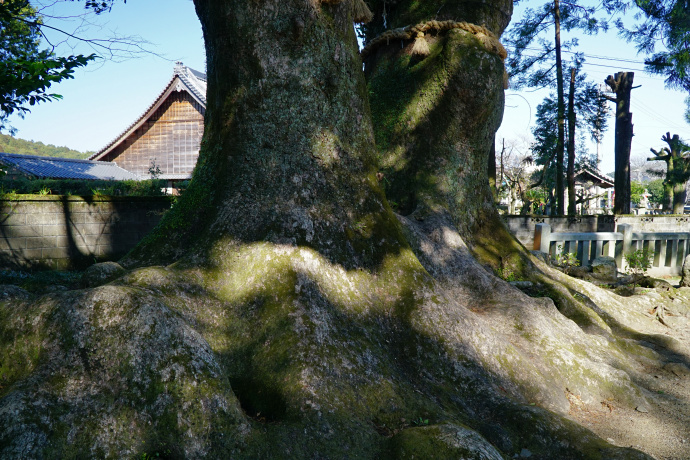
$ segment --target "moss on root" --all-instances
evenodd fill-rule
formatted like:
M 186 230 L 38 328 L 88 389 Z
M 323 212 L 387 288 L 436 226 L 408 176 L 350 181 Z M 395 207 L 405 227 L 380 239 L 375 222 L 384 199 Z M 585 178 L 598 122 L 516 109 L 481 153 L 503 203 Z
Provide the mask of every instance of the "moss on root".
M 27 300 L 13 299 L 0 302 L 0 399 L 10 391 L 14 383 L 20 381 L 30 375 L 41 362 L 44 345 L 45 332 L 40 320 L 45 311 L 39 307 L 30 304 Z
M 170 457 L 297 458 L 405 458 L 422 454 L 427 458 L 448 458 L 448 454 L 475 452 L 457 439 L 484 438 L 478 445 L 509 456 L 525 448 L 535 453 L 568 458 L 596 457 L 608 447 L 600 439 L 548 412 L 526 407 L 496 395 L 493 380 L 471 356 L 450 354 L 452 348 L 435 329 L 448 327 L 449 323 L 427 324 L 426 310 L 444 308 L 429 275 L 409 250 L 390 256 L 375 270 L 345 270 L 311 249 L 259 242 L 229 251 L 218 246 L 223 256 L 214 268 L 155 267 L 133 270 L 112 285 L 43 299 L 51 314 L 43 317 L 43 327 L 48 329 L 51 368 L 41 364 L 14 385 L 11 396 L 33 391 L 44 410 L 39 414 L 20 404 L 15 428 L 47 437 L 37 445 L 47 458 L 111 457 L 159 454 Z M 0 437 L 2 453 L 12 452 L 12 440 Z M 589 438 L 575 447 L 563 440 Z M 52 379 L 40 382 L 47 371 Z

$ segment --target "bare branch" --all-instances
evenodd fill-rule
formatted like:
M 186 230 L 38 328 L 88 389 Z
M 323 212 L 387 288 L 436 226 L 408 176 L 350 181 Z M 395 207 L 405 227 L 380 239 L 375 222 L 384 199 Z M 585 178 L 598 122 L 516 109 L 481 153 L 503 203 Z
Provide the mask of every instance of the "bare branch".
M 28 20 L 22 17 L 15 17 L 16 20 L 24 23 L 39 33 L 54 53 L 58 46 L 66 44 L 73 52 L 77 43 L 87 45 L 97 53 L 108 59 L 118 61 L 149 54 L 168 60 L 160 54 L 153 51 L 151 44 L 140 36 L 120 36 L 110 30 L 108 38 L 91 38 L 83 34 L 90 29 L 104 30 L 104 26 L 87 19 L 97 15 L 90 11 L 79 15 L 67 15 L 63 16 L 52 14 L 52 10 L 62 1 L 56 0 L 46 4 L 41 5 L 38 9 L 40 20 Z M 52 25 L 46 22 L 46 19 L 56 22 L 77 22 L 76 26 L 72 23 L 72 32 L 61 26 Z M 51 31 L 65 38 L 55 43 L 45 32 Z

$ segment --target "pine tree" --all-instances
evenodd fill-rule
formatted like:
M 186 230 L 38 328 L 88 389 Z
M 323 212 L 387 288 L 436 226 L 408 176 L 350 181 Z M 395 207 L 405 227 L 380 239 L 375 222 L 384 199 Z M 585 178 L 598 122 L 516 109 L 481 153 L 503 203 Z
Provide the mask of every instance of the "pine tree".
M 645 62 L 647 71 L 656 74 L 665 76 L 667 86 L 674 88 L 690 91 L 690 3 L 685 0 L 642 0 L 633 2 L 632 6 L 642 13 L 644 20 L 631 27 L 626 27 L 622 20 L 617 20 L 617 26 L 624 37 L 635 43 L 639 52 L 649 56 Z M 628 5 L 624 2 L 610 2 L 618 8 L 627 9 Z M 659 44 L 663 42 L 663 49 L 659 49 Z
M 581 144 L 578 149 L 579 156 L 575 150 L 576 140 L 583 137 L 582 131 L 589 132 L 591 139 L 596 141 L 600 139 L 607 126 L 607 120 L 603 115 L 606 111 L 606 100 L 596 84 L 587 80 L 587 75 L 581 72 L 579 64 L 574 70 L 575 75 L 573 101 L 573 113 L 577 114 L 574 129 L 570 130 L 566 139 L 573 149 L 573 171 L 578 162 L 590 163 L 586 158 L 587 153 Z M 541 186 L 547 190 L 550 196 L 558 197 L 558 176 L 563 181 L 563 170 L 558 168 L 553 159 L 557 158 L 558 140 L 557 120 L 558 115 L 557 104 L 557 96 L 552 93 L 537 107 L 536 122 L 532 132 L 534 139 L 531 150 L 536 163 L 545 167 L 531 187 Z M 552 205 L 552 213 L 556 213 L 555 207 Z
M 529 87 L 556 87 L 556 103 L 557 113 L 556 124 L 558 128 L 556 148 L 556 182 L 557 214 L 564 215 L 564 194 L 563 171 L 565 140 L 565 108 L 562 51 L 573 49 L 577 46 L 577 39 L 562 41 L 561 30 L 568 31 L 579 29 L 587 33 L 594 33 L 608 27 L 607 23 L 596 18 L 597 6 L 584 6 L 577 1 L 562 3 L 558 0 L 549 1 L 534 9 L 528 7 L 523 18 L 509 30 L 506 41 L 510 48 L 510 56 L 506 63 L 511 79 L 511 83 L 514 88 Z M 553 32 L 553 43 L 547 36 Z

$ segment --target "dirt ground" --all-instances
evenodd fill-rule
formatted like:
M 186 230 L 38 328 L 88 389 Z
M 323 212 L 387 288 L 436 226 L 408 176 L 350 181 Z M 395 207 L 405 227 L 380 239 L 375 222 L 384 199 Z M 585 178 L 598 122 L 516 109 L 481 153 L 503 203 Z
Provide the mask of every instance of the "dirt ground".
M 636 288 L 636 295 L 621 298 L 622 302 L 645 317 L 634 327 L 641 335 L 635 339 L 658 354 L 658 359 L 643 360 L 631 375 L 634 381 L 646 390 L 647 405 L 634 408 L 626 408 L 618 405 L 616 401 L 601 401 L 598 407 L 585 406 L 575 394 L 567 394 L 571 404 L 570 417 L 615 445 L 636 448 L 659 459 L 690 459 L 690 288 L 667 290 L 644 289 Z M 679 279 L 670 279 L 671 284 L 677 286 Z M 646 343 L 645 336 L 651 341 Z

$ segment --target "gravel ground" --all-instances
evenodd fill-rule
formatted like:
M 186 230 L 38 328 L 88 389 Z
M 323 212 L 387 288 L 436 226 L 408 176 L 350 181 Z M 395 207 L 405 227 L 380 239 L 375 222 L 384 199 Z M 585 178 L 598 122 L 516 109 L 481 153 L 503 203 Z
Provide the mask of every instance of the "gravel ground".
M 629 408 L 621 407 L 614 401 L 602 401 L 598 407 L 585 406 L 575 395 L 568 395 L 571 402 L 570 416 L 575 420 L 615 445 L 628 447 L 632 446 L 659 459 L 690 459 L 690 287 L 675 291 L 678 295 L 662 295 L 654 290 L 639 290 L 639 294 L 626 299 L 650 319 L 638 332 L 654 337 L 664 336 L 676 339 L 667 346 L 649 346 L 659 354 L 660 359 L 641 362 L 632 374 L 633 379 L 645 390 L 649 404 L 645 407 Z M 657 315 L 658 308 L 664 308 L 661 321 Z

